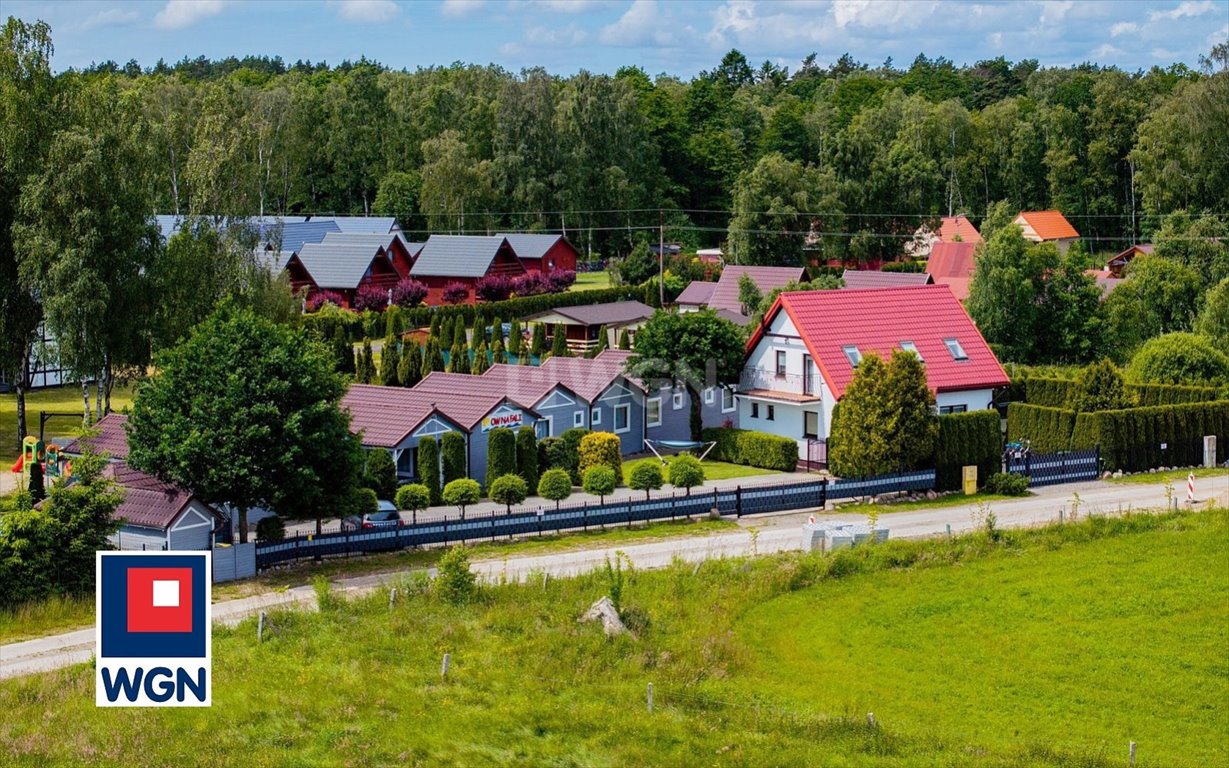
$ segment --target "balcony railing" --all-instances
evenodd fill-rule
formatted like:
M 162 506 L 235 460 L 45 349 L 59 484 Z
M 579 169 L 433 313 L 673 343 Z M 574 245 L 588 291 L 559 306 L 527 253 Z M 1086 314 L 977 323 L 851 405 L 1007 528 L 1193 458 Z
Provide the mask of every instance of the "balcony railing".
M 813 386 L 812 377 L 789 373 L 779 374 L 769 370 L 757 369 L 748 369 L 743 372 L 740 378 L 740 389 L 745 390 L 757 389 L 797 393 L 814 394 L 813 389 L 807 389 L 808 386 Z

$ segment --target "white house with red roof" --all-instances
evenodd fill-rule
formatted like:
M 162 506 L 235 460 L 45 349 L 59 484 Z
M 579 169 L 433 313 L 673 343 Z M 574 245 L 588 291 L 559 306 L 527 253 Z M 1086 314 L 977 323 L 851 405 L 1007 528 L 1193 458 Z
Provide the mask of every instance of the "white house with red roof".
M 1060 253 L 1065 253 L 1079 237 L 1079 233 L 1058 210 L 1047 210 L 1045 211 L 1024 211 L 1019 213 L 1012 223 L 1020 226 L 1024 239 L 1037 243 L 1051 242 L 1055 243 Z
M 750 339 L 738 397 L 739 426 L 797 440 L 800 459 L 821 460 L 831 428 L 833 409 L 845 392 L 862 357 L 875 353 L 886 359 L 896 348 L 916 353 L 924 360 L 929 388 L 935 393 L 940 415 L 990 408 L 994 389 L 1009 384 L 1007 375 L 965 310 L 946 285 L 925 285 L 893 288 L 791 292 L 781 294 Z

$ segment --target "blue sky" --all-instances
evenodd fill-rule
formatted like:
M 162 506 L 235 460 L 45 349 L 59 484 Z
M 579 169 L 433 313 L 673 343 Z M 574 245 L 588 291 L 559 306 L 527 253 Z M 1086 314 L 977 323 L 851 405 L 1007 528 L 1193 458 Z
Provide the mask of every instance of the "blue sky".
M 1200 54 L 1229 37 L 1229 0 L 1053 0 L 1022 2 L 959 2 L 952 0 L 419 0 L 131 0 L 126 2 L 5 0 L 2 13 L 30 20 L 42 18 L 53 26 L 56 71 L 111 59 L 122 64 L 133 58 L 147 67 L 161 57 L 172 63 L 186 56 L 279 55 L 290 64 L 299 58 L 334 63 L 364 55 L 395 69 L 463 62 L 499 64 L 514 71 L 534 65 L 565 75 L 581 69 L 610 73 L 626 63 L 687 78 L 715 65 L 726 50 L 737 47 L 755 64 L 767 59 L 792 68 L 811 51 L 826 65 L 846 52 L 875 65 L 889 56 L 905 67 L 920 52 L 962 63 L 1003 55 L 1010 59 L 1036 58 L 1044 65 L 1065 65 L 1087 61 L 1133 70 L 1180 61 L 1195 67 Z

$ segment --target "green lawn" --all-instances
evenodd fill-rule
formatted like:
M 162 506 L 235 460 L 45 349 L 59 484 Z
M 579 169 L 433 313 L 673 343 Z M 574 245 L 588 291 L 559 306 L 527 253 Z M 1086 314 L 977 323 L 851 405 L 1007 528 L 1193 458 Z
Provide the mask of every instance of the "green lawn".
M 701 464 L 705 472 L 706 480 L 724 480 L 771 474 L 782 474 L 778 471 L 704 459 Z M 623 462 L 624 483 L 628 482 L 635 465 L 646 462 L 662 463 L 654 456 Z M 668 466 L 662 466 L 663 478 L 668 481 Z M 675 456 L 665 456 L 667 465 Z
M 1180 495 L 1181 499 L 1185 499 L 1187 475 L 1193 471 L 1197 479 L 1196 486 L 1197 492 L 1209 488 L 1212 482 L 1217 482 L 1219 488 L 1223 489 L 1229 481 L 1229 469 L 1219 467 L 1212 468 L 1178 469 L 1165 472 L 1143 473 L 1127 475 L 1117 478 L 1111 478 L 1107 481 L 1118 484 L 1162 484 L 1168 480 L 1174 484 L 1176 494 Z M 1204 483 L 1200 483 L 1199 479 L 1208 479 Z
M 636 635 L 607 639 L 596 626 L 578 624 L 577 617 L 610 587 L 604 574 L 485 588 L 477 603 L 460 607 L 444 604 L 414 579 L 402 583 L 394 609 L 381 593 L 317 613 L 275 612 L 270 639 L 257 646 L 254 621 L 214 632 L 212 709 L 96 709 L 90 665 L 0 683 L 0 745 L 12 766 L 96 765 L 309 766 L 690 766 L 1125 766 L 1128 741 L 1139 743 L 1139 766 L 1208 766 L 1229 764 L 1229 567 L 1229 512 L 1217 512 L 1088 520 L 1077 524 L 1009 533 L 997 544 L 980 534 L 949 541 L 895 542 L 836 553 L 720 560 L 628 575 L 621 594 Z M 655 711 L 646 712 L 646 686 L 653 682 Z M 451 672 L 441 680 L 440 659 L 451 653 Z
M 596 289 L 602 289 L 611 287 L 610 278 L 608 271 L 603 270 L 596 272 L 578 272 L 575 283 L 568 289 L 571 291 L 580 291 Z
M 30 433 L 37 435 L 40 410 L 80 414 L 82 410 L 81 390 L 77 385 L 41 390 L 26 394 L 27 425 Z M 13 462 L 19 455 L 17 432 L 16 396 L 12 393 L 0 395 L 0 462 Z M 71 434 L 80 427 L 80 421 L 69 417 L 61 417 L 50 420 L 47 425 L 47 435 Z M 113 389 L 111 399 L 112 409 L 118 411 L 132 404 L 132 388 L 117 386 Z M 91 386 L 91 405 L 94 405 L 94 391 Z M 9 467 L 1 467 L 5 472 Z
M 855 503 L 830 506 L 832 512 L 865 514 L 877 511 L 881 514 L 968 505 L 972 508 L 981 503 L 1021 498 L 980 492 L 974 495 L 952 494 L 933 499 L 921 499 L 913 501 L 885 502 L 874 504 Z

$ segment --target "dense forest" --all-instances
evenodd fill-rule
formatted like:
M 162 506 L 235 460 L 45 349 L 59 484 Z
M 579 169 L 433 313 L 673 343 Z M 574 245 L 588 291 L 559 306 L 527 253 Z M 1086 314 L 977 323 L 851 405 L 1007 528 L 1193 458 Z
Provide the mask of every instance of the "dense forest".
M 498 228 L 566 230 L 583 249 L 606 257 L 629 251 L 637 232 L 667 224 L 670 238 L 697 246 L 728 242 L 736 260 L 773 261 L 795 257 L 806 236 L 828 256 L 861 260 L 896 256 L 902 239 L 926 219 L 962 211 L 979 220 L 993 201 L 1006 200 L 1012 210 L 1059 208 L 1086 238 L 1107 250 L 1148 235 L 1171 210 L 1229 211 L 1229 76 L 1223 50 L 1202 61 L 1199 72 L 1181 64 L 1133 73 L 1091 65 L 1043 69 L 1034 61 L 989 60 L 967 66 L 919 55 L 908 67 L 870 66 L 846 56 L 823 68 L 810 56 L 794 72 L 767 62 L 757 67 L 733 50 L 713 68 L 688 81 L 627 66 L 612 77 L 582 72 L 572 77 L 463 64 L 395 72 L 367 60 L 333 66 L 258 57 L 212 61 L 201 58 L 149 67 L 108 63 L 54 77 L 56 99 L 114 100 L 118 110 L 69 120 L 121 120 L 135 148 L 151 211 L 224 216 L 265 213 L 379 213 L 396 215 L 408 231 L 483 232 Z M 753 247 L 760 234 L 778 234 L 779 246 Z

